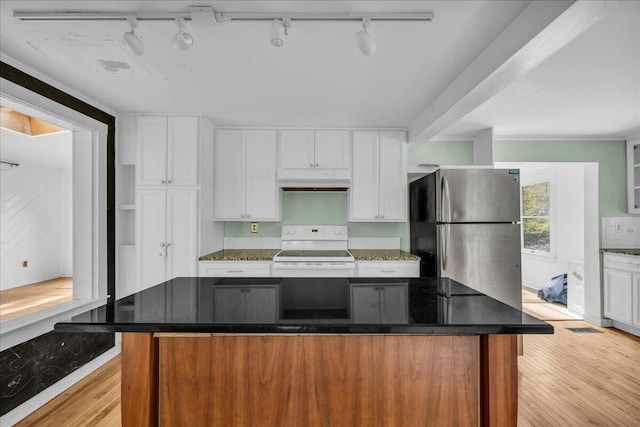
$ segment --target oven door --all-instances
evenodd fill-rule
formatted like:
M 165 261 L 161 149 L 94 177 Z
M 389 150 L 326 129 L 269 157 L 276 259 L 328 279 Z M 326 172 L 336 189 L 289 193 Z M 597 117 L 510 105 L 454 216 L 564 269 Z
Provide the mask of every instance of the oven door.
M 306 261 L 284 262 L 273 261 L 272 277 L 355 277 L 355 262 L 328 262 Z

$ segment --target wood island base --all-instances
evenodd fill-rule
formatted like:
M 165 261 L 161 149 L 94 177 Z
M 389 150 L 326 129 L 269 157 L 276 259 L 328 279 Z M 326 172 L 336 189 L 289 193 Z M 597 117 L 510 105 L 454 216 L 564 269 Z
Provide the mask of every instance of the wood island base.
M 261 426 L 515 426 L 517 422 L 517 352 L 516 335 L 327 335 L 175 334 L 122 333 L 122 426 Z

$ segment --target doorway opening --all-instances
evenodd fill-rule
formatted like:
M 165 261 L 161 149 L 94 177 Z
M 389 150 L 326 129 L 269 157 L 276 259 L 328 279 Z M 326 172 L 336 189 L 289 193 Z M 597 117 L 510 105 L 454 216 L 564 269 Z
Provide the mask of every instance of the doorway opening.
M 3 102 L 0 108 L 0 229 L 0 322 L 13 319 L 51 307 L 73 301 L 73 133 L 70 126 L 42 115 L 37 117 L 29 114 L 26 108 L 13 104 L 9 107 Z
M 574 320 L 583 318 L 591 289 L 599 290 L 598 241 L 599 228 L 598 221 L 598 165 L 594 163 L 532 163 L 500 162 L 495 167 L 520 169 L 521 187 L 521 202 L 523 311 L 543 320 Z M 551 296 L 543 289 L 557 276 L 554 282 L 557 286 Z M 566 294 L 555 297 L 563 287 L 563 277 L 566 273 Z

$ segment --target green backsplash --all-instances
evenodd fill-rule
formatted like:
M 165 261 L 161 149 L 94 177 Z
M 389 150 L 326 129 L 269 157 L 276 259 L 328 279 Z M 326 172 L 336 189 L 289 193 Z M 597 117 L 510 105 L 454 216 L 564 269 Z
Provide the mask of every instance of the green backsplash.
M 626 216 L 626 150 L 624 141 L 607 141 L 603 142 L 591 141 L 497 141 L 494 146 L 495 161 L 504 162 L 594 162 L 599 163 L 599 194 L 600 216 Z M 409 251 L 409 223 L 375 223 L 347 222 L 348 196 L 346 192 L 285 192 L 283 202 L 283 222 L 259 222 L 259 234 L 251 234 L 248 222 L 225 222 L 225 237 L 280 237 L 282 225 L 304 225 L 308 224 L 329 225 L 347 225 L 351 237 L 401 237 L 401 249 Z M 473 143 L 469 141 L 451 141 L 447 142 L 427 142 L 416 149 L 408 151 L 408 164 L 428 163 L 433 164 L 473 164 Z
M 282 225 L 347 225 L 350 237 L 401 237 L 401 249 L 409 251 L 409 228 L 407 223 L 347 222 L 348 196 L 346 192 L 294 192 L 288 191 L 283 193 L 283 222 L 259 222 L 259 233 L 255 234 L 250 233 L 250 225 L 246 222 L 225 222 L 225 237 L 280 237 Z

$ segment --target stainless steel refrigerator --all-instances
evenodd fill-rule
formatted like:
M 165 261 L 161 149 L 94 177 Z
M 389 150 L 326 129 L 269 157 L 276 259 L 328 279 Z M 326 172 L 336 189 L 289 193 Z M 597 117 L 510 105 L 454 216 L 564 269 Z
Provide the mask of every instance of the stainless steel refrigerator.
M 520 192 L 519 169 L 442 169 L 410 183 L 410 224 L 411 252 L 421 257 L 421 277 L 449 277 L 479 291 L 514 307 L 521 309 L 521 244 L 520 221 Z

